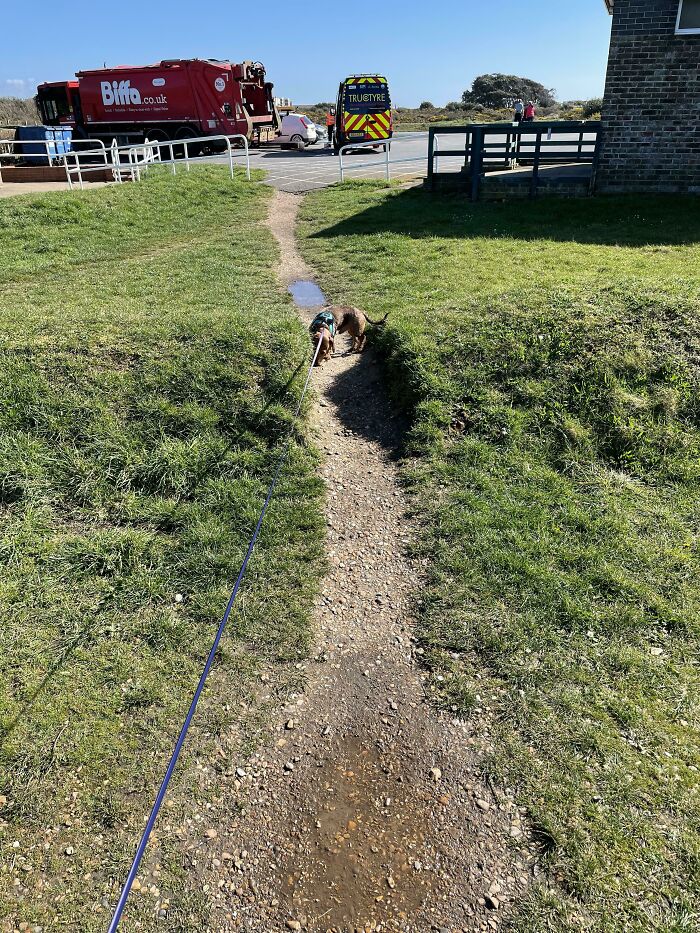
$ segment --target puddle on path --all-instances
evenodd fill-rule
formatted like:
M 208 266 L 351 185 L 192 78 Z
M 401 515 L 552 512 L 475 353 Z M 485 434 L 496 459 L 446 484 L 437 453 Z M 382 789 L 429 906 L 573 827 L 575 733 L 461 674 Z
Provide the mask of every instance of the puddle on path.
M 376 742 L 350 739 L 339 749 L 337 757 L 320 762 L 294 816 L 290 834 L 295 844 L 293 854 L 282 867 L 281 896 L 293 917 L 304 917 L 305 928 L 319 931 L 373 929 L 380 923 L 385 930 L 402 929 L 426 898 L 435 881 L 434 872 L 421 870 L 430 806 L 411 781 L 404 780 L 405 764 L 390 747 L 380 751 Z
M 308 280 L 298 280 L 289 285 L 288 290 L 292 297 L 297 307 L 306 309 L 328 305 L 328 303 L 324 294 L 315 282 Z

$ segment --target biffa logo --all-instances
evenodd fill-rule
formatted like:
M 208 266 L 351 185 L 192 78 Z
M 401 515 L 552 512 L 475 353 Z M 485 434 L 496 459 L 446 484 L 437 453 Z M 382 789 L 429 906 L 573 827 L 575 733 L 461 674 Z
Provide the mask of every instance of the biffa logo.
M 124 80 L 120 82 L 114 81 L 113 82 L 105 81 L 101 82 L 101 90 L 103 105 L 108 106 L 119 104 L 142 104 L 141 94 L 138 89 L 131 87 L 129 80 Z

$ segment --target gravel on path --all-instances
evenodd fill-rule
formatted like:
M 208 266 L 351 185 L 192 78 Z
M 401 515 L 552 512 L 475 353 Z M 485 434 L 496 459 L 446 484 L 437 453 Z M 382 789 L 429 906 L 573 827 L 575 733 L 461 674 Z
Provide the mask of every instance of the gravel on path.
M 390 405 L 373 351 L 352 355 L 339 339 L 334 358 L 315 372 L 316 403 L 312 429 L 325 461 L 328 566 L 315 612 L 315 650 L 304 671 L 305 685 L 279 708 L 268 743 L 248 761 L 229 763 L 229 770 L 210 769 L 219 784 L 215 802 L 187 845 L 212 907 L 209 930 L 267 933 L 274 930 L 347 931 L 495 931 L 503 925 L 537 873 L 537 849 L 511 792 L 483 782 L 481 762 L 490 740 L 487 713 L 465 722 L 440 712 L 429 702 L 413 636 L 415 598 L 421 586 L 421 567 L 406 554 L 415 532 L 397 470 L 403 424 Z M 300 197 L 276 191 L 268 220 L 281 248 L 280 285 L 314 276 L 296 249 L 294 230 Z M 300 313 L 308 321 L 316 311 L 310 308 Z

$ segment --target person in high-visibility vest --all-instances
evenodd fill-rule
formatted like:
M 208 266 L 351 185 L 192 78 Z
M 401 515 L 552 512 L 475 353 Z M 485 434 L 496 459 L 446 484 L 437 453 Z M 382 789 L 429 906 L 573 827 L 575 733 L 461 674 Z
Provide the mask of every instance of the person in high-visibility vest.
M 333 139 L 335 128 L 336 117 L 335 112 L 335 108 L 331 107 L 328 111 L 326 117 L 326 123 L 328 138 L 328 145 L 333 146 Z

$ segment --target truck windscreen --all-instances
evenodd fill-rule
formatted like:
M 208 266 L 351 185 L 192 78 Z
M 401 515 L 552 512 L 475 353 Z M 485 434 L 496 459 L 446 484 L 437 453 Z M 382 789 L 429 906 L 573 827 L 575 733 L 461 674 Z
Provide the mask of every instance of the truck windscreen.
M 343 96 L 343 107 L 346 112 L 359 114 L 385 111 L 391 108 L 390 99 L 387 85 L 376 84 L 345 85 Z

